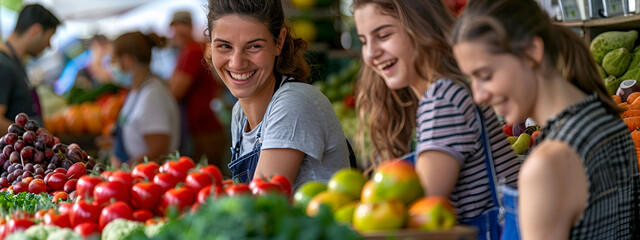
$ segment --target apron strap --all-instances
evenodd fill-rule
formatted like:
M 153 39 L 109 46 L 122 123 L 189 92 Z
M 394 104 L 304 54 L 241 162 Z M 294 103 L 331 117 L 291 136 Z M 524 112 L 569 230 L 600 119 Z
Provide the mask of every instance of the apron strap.
M 482 145 L 485 153 L 485 162 L 487 173 L 488 173 L 490 190 L 494 205 L 498 207 L 502 207 L 502 203 L 498 197 L 497 188 L 497 182 L 496 172 L 492 155 L 491 143 L 486 128 L 485 122 L 484 115 L 480 107 L 476 103 L 476 109 L 475 113 L 478 121 L 481 134 Z

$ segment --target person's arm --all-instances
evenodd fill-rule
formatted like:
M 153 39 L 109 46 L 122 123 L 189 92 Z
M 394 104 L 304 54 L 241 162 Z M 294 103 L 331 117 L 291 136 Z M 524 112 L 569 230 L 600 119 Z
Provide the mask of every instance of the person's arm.
M 193 83 L 193 79 L 192 75 L 176 69 L 171 78 L 169 85 L 169 87 L 173 95 L 177 100 L 181 100 L 186 94 L 191 87 L 192 83 Z
M 5 105 L 1 105 L 0 103 L 0 135 L 4 135 L 8 132 L 8 128 L 13 122 L 5 117 L 5 114 L 7 110 L 7 106 Z
M 260 157 L 255 172 L 254 177 L 265 177 L 269 178 L 275 175 L 281 175 L 286 177 L 292 184 L 296 178 L 301 163 L 305 154 L 299 150 L 293 149 L 267 149 L 261 151 Z
M 416 170 L 420 179 L 422 187 L 423 187 L 426 195 L 435 196 L 441 196 L 448 198 L 457 183 L 460 170 L 460 164 L 455 158 L 448 154 L 440 151 L 432 150 L 420 153 L 416 163 Z
M 147 151 L 143 154 L 139 156 L 133 158 L 128 161 L 129 166 L 134 166 L 140 163 L 144 162 L 145 155 L 149 160 L 156 160 L 161 158 L 162 156 L 167 154 L 167 149 L 169 148 L 170 140 L 170 136 L 166 134 L 148 134 L 143 136 L 147 147 Z
M 528 240 L 546 239 L 544 240 L 568 239 L 571 228 L 584 210 L 588 192 L 586 173 L 578 154 L 564 142 L 556 141 L 547 141 L 538 146 L 530 155 L 525 162 L 520 171 L 518 187 L 519 191 L 519 217 L 522 239 Z

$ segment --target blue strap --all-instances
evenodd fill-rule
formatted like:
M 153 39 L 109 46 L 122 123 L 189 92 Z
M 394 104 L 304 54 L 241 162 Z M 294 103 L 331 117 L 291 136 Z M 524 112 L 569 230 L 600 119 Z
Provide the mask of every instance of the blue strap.
M 475 110 L 476 117 L 480 124 L 481 138 L 485 154 L 485 163 L 488 174 L 490 178 L 489 183 L 491 194 L 493 199 L 494 205 L 498 207 L 502 207 L 502 204 L 498 197 L 497 190 L 497 182 L 496 172 L 492 155 L 492 151 L 490 145 L 491 143 L 487 132 L 483 114 L 482 115 L 482 111 L 478 105 L 476 105 L 476 112 Z

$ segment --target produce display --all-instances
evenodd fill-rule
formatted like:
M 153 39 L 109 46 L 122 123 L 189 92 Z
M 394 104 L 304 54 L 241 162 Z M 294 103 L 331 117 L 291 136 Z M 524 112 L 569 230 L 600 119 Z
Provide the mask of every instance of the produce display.
M 114 94 L 108 93 L 103 94 L 94 101 L 87 101 L 80 103 L 73 103 L 66 108 L 64 112 L 44 117 L 44 123 L 48 130 L 53 133 L 63 135 L 79 136 L 85 134 L 99 135 L 97 134 L 109 135 L 116 120 L 120 110 L 124 103 L 126 95 L 124 90 Z
M 638 35 L 637 31 L 632 30 L 627 32 L 617 31 L 611 31 L 600 34 L 593 39 L 590 46 L 591 51 L 600 71 L 601 76 L 604 80 L 607 89 L 610 94 L 617 94 L 620 85 L 623 81 L 632 79 L 637 81 L 640 77 L 640 51 L 640 47 L 634 45 Z M 626 103 L 626 97 L 621 100 Z
M 335 173 L 329 181 L 328 186 L 318 182 L 309 182 L 300 187 L 294 194 L 294 205 L 305 208 L 307 215 L 316 216 L 323 206 L 327 206 L 336 219 L 343 224 L 352 225 L 354 229 L 364 233 L 383 231 L 391 231 L 406 228 L 420 229 L 425 231 L 446 230 L 454 226 L 456 222 L 455 212 L 447 199 L 436 197 L 425 197 L 416 172 L 410 163 L 400 160 L 391 160 L 378 167 L 372 178 L 368 180 L 356 169 L 344 169 Z
M 516 154 L 521 155 L 525 154 L 535 143 L 535 138 L 541 133 L 540 128 L 532 119 L 529 118 L 524 122 L 513 124 L 504 123 L 503 128 L 504 132 L 512 148 Z
M 96 165 L 96 161 L 91 157 L 76 144 L 67 145 L 60 143 L 58 138 L 54 136 L 45 129 L 40 127 L 36 121 L 30 120 L 26 114 L 21 113 L 16 116 L 15 121 L 8 129 L 8 133 L 0 139 L 0 147 L 2 151 L 0 155 L 0 165 L 4 167 L 0 168 L 0 186 L 3 192 L 7 190 L 15 194 L 26 192 L 38 194 L 43 193 L 48 193 L 56 197 L 64 199 L 75 190 L 75 180 L 86 174 L 87 169 L 93 169 Z

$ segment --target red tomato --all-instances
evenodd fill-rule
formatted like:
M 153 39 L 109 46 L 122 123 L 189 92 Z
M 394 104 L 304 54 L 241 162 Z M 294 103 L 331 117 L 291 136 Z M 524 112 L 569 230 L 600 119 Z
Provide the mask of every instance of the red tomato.
M 184 187 L 176 189 L 175 188 L 168 190 L 164 195 L 161 201 L 159 209 L 163 214 L 168 208 L 173 206 L 177 207 L 181 211 L 195 202 L 195 193 L 188 188 Z
M 150 219 L 154 216 L 152 212 L 146 209 L 140 209 L 133 212 L 133 219 L 136 221 L 144 223 L 146 220 Z
M 24 192 L 28 192 L 29 188 L 29 185 L 27 183 L 21 182 L 17 182 L 13 186 L 12 185 L 14 194 L 16 194 Z
M 50 190 L 59 190 L 63 189 L 64 185 L 67 181 L 67 178 L 65 174 L 61 173 L 55 173 L 51 175 L 46 183 Z
M 114 172 L 107 178 L 109 182 L 118 181 L 119 181 L 123 183 L 130 189 L 133 184 L 133 177 L 131 174 L 131 173 L 119 170 Z
M 136 165 L 132 171 L 131 175 L 135 178 L 135 177 L 139 177 L 149 181 L 153 180 L 153 177 L 159 172 L 159 168 L 160 168 L 159 164 L 155 162 L 150 162 L 146 164 L 140 164 Z
M 74 227 L 82 223 L 87 222 L 98 222 L 100 214 L 100 207 L 90 204 L 83 200 L 80 200 L 73 205 L 69 213 L 70 222 L 72 227 Z
M 34 180 L 33 180 L 29 183 L 29 187 L 28 188 L 30 193 L 37 194 L 48 191 L 47 190 L 47 186 L 42 179 L 36 179 Z
M 69 214 L 71 209 L 72 209 L 73 204 L 71 203 L 60 203 L 58 207 L 58 212 L 61 214 Z
M 120 218 L 129 220 L 133 220 L 133 212 L 131 208 L 128 204 L 124 202 L 119 201 L 109 205 L 102 209 L 99 219 L 100 230 L 104 229 L 107 224 L 113 220 Z
M 260 183 L 265 182 L 263 178 L 255 177 L 257 178 L 252 179 L 252 181 L 250 181 L 249 186 L 249 187 L 251 190 L 255 189 L 256 186 Z
M 195 164 L 192 158 L 191 158 L 187 156 L 182 156 L 178 159 L 178 163 L 179 162 L 185 166 L 183 167 L 188 167 L 188 169 L 190 169 L 195 168 Z
M 235 182 L 234 181 L 230 179 L 225 179 L 227 180 L 223 180 L 222 183 L 222 187 L 225 188 L 228 186 L 235 185 Z
M 197 172 L 193 172 L 193 173 L 188 174 L 185 180 L 185 186 L 191 188 L 193 191 L 198 192 L 198 191 L 206 186 L 212 185 L 214 180 L 213 179 L 209 174 Z
M 105 179 L 109 179 L 107 178 L 114 172 L 110 171 L 104 171 L 100 174 L 100 178 L 101 177 Z
M 8 229 L 8 228 L 7 224 L 0 224 L 0 239 L 4 239 L 6 236 L 7 235 L 9 234 Z
M 283 192 L 282 188 L 277 184 L 276 183 L 268 182 L 261 182 L 263 183 L 258 183 L 254 189 L 252 189 L 252 193 L 255 195 L 265 195 L 271 193 L 275 193 L 282 194 Z
M 117 181 L 113 181 L 111 182 L 104 182 L 97 185 L 94 190 L 94 196 L 93 194 L 94 200 L 96 205 L 101 206 L 110 203 L 113 197 L 116 201 L 130 202 L 130 189 L 123 182 Z
M 178 180 L 172 175 L 165 173 L 159 173 L 154 176 L 153 182 L 157 184 L 162 187 L 164 191 L 166 191 L 174 187 L 175 187 L 178 182 Z
M 76 179 L 71 179 L 67 181 L 63 187 L 63 189 L 66 193 L 70 193 L 76 190 L 78 180 Z
M 217 198 L 223 194 L 224 194 L 224 189 L 220 186 L 208 186 L 203 188 L 198 192 L 197 197 L 197 202 L 202 204 L 206 203 L 206 202 L 211 195 L 211 192 L 213 189 L 214 193 L 214 197 Z
M 156 210 L 164 192 L 165 192 L 161 186 L 157 184 L 149 182 L 141 182 L 134 185 L 131 190 L 131 200 L 132 206 L 136 209 L 145 209 L 153 211 Z
M 223 179 L 222 174 L 218 167 L 217 167 L 213 165 L 208 165 L 197 170 L 201 173 L 206 173 L 211 175 L 215 181 L 215 184 L 218 185 L 222 185 L 223 183 Z
M 77 195 L 83 198 L 89 197 L 93 196 L 93 193 L 96 185 L 103 182 L 102 178 L 90 176 L 85 175 L 85 176 L 80 177 L 80 179 L 78 180 L 76 185 Z
M 171 175 L 175 178 L 180 182 L 184 180 L 189 170 L 188 165 L 177 161 L 168 161 L 163 164 L 164 173 Z
M 12 232 L 23 231 L 27 229 L 31 226 L 35 225 L 36 224 L 32 221 L 27 219 L 14 219 L 12 218 L 8 223 L 9 232 L 14 233 Z
M 57 214 L 53 211 L 50 211 L 44 215 L 44 222 L 46 225 L 57 226 L 61 228 L 68 228 L 72 225 L 70 223 L 69 214 L 67 213 L 62 214 Z
M 232 196 L 236 196 L 240 195 L 251 194 L 251 190 L 246 184 L 240 183 L 239 184 L 233 185 L 228 186 L 224 189 L 227 195 Z
M 77 179 L 86 174 L 86 166 L 85 164 L 81 162 L 78 162 L 74 164 L 67 170 L 66 176 L 70 179 Z
M 290 181 L 285 177 L 281 175 L 274 175 L 270 180 L 270 182 L 278 184 L 286 195 L 289 196 L 291 195 L 292 191 L 292 187 Z
M 91 236 L 98 236 L 95 238 L 99 238 L 101 232 L 99 227 L 97 223 L 93 222 L 84 222 L 74 227 L 74 231 L 79 234 L 83 236 L 86 239 L 91 239 Z

